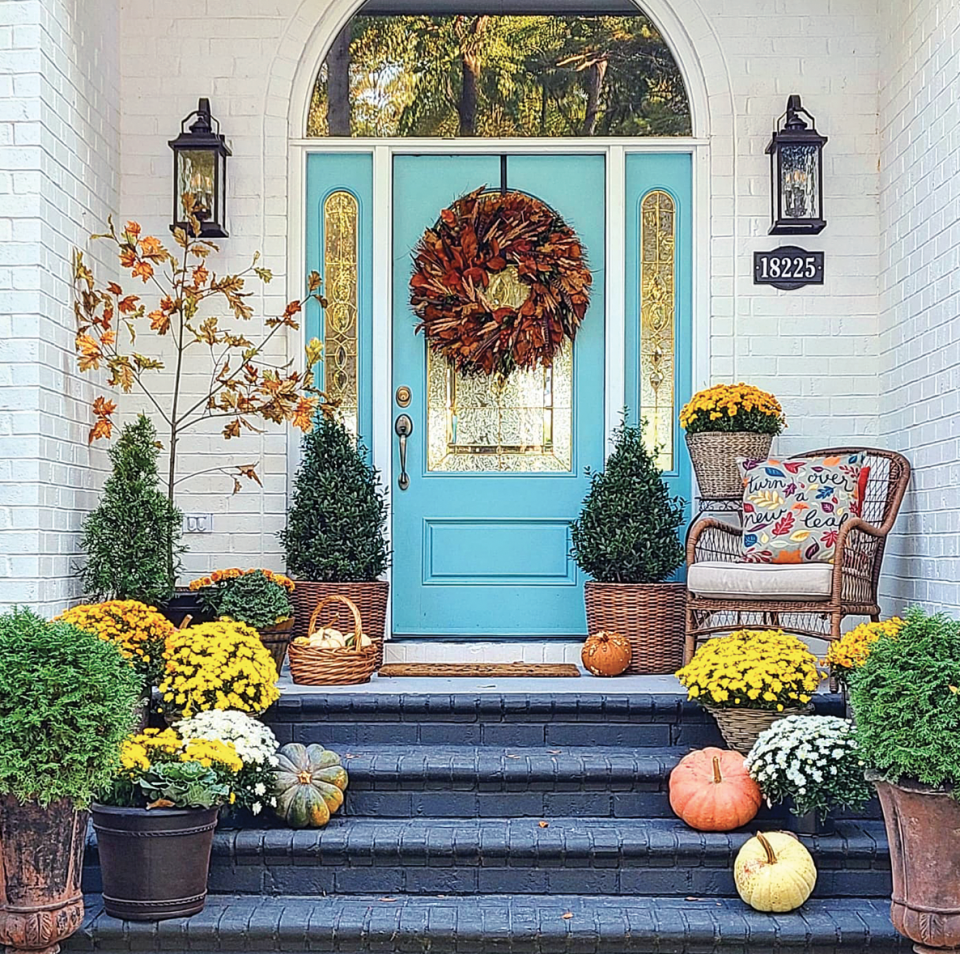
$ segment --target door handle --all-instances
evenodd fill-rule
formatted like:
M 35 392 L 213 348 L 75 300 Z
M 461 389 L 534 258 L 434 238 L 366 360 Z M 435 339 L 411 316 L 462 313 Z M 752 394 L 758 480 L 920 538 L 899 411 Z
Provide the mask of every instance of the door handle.
M 410 482 L 406 467 L 407 447 L 407 438 L 413 433 L 413 421 L 407 414 L 402 414 L 395 421 L 395 432 L 399 438 L 400 472 L 398 483 L 399 489 L 404 491 L 408 489 Z

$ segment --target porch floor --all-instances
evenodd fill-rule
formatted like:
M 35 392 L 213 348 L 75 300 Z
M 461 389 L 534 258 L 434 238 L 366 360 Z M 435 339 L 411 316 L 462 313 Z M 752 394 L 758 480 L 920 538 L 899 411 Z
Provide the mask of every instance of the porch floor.
M 538 695 L 554 695 L 575 694 L 581 696 L 687 695 L 678 680 L 673 675 L 629 675 L 610 678 L 595 677 L 583 672 L 580 678 L 500 678 L 382 677 L 375 675 L 365 684 L 336 686 L 332 685 L 310 686 L 293 684 L 286 666 L 279 682 L 280 693 L 285 696 L 334 695 L 353 695 L 366 692 L 379 695 L 418 696 L 461 694 Z

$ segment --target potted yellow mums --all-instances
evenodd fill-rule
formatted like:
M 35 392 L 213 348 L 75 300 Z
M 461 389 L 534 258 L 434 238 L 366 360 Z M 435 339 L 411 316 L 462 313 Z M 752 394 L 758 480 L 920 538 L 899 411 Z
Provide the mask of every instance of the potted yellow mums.
M 712 499 L 738 497 L 742 494 L 742 481 L 737 464 L 738 458 L 761 460 L 769 456 L 772 440 L 787 425 L 782 409 L 774 395 L 747 384 L 741 383 L 735 385 L 719 384 L 698 392 L 681 410 L 680 420 L 697 479 L 701 497 Z
M 760 733 L 783 717 L 808 714 L 813 711 L 810 702 L 822 679 L 817 659 L 798 637 L 779 630 L 741 630 L 724 637 L 712 639 L 701 646 L 690 663 L 675 674 L 688 691 L 688 697 L 697 701 L 715 718 L 727 744 L 744 755 L 748 754 Z

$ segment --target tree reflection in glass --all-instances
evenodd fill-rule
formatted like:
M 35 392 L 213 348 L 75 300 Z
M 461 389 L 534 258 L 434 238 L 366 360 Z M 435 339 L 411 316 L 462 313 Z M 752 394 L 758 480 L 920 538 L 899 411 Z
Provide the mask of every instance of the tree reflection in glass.
M 307 136 L 402 137 L 447 137 L 682 136 L 691 134 L 690 110 L 682 78 L 669 47 L 646 16 L 639 12 L 629 16 L 544 16 L 478 15 L 438 16 L 354 16 L 335 40 L 319 73 L 308 119 Z

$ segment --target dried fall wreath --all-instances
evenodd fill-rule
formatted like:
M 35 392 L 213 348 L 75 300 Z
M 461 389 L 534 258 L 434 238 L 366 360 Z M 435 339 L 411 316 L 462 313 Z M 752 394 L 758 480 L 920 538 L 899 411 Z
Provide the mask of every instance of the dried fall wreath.
M 414 267 L 410 285 L 412 307 L 419 320 L 416 331 L 422 331 L 434 352 L 447 358 L 459 372 L 507 375 L 513 370 L 549 366 L 567 339 L 572 342 L 587 309 L 592 278 L 578 237 L 556 212 L 537 199 L 520 192 L 486 192 L 483 187 L 460 198 L 441 212 L 437 223 L 425 232 L 414 251 Z

